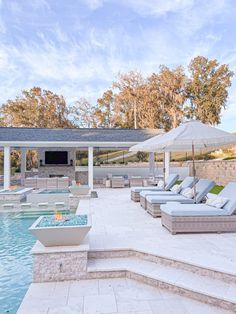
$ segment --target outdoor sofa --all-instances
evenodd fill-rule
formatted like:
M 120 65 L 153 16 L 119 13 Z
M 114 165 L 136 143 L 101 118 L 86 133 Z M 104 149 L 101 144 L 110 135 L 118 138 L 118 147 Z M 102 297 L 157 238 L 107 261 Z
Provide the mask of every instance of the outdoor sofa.
M 30 178 L 26 178 L 24 184 L 25 187 L 31 187 L 35 189 L 68 189 L 69 185 L 69 179 L 68 177 L 54 178 L 50 178 L 28 177 Z
M 178 202 L 184 204 L 194 204 L 194 198 L 189 198 L 179 194 L 179 195 L 174 196 L 162 195 L 157 196 L 153 195 L 154 196 L 150 195 L 146 197 L 147 207 L 147 212 L 154 217 L 160 217 L 161 215 L 161 207 L 160 209 L 161 204 L 165 204 L 168 202 Z M 201 179 L 197 182 L 196 187 L 196 202 L 197 204 L 201 202 L 210 190 L 214 187 L 215 183 L 214 181 L 207 179 Z
M 221 232 L 236 232 L 236 182 L 230 182 L 219 194 L 219 196 L 228 199 L 227 203 L 221 208 L 218 208 L 204 204 L 191 204 L 169 203 L 161 205 L 162 216 L 161 221 L 163 226 L 167 228 L 172 234 L 181 233 L 186 233 Z
M 143 178 L 140 176 L 131 176 L 129 179 L 129 183 L 130 187 L 142 187 L 143 185 Z
M 140 192 L 144 190 L 153 191 L 160 191 L 169 190 L 176 182 L 179 178 L 179 175 L 177 174 L 170 174 L 166 180 L 165 187 L 166 188 L 161 188 L 156 186 L 154 187 L 135 187 L 131 188 L 131 200 L 136 201 L 134 202 L 139 202 L 140 200 Z
M 192 188 L 193 187 L 194 179 L 193 177 L 188 176 L 177 186 L 179 186 L 179 190 L 178 193 L 171 191 L 172 190 L 166 191 L 144 191 L 140 192 L 140 205 L 145 209 L 147 209 L 147 206 L 146 197 L 150 195 L 153 196 L 157 196 L 161 195 L 166 196 L 174 196 L 179 195 L 180 192 L 184 189 L 190 187 L 188 188 Z M 198 182 L 198 178 L 195 178 L 195 182 Z

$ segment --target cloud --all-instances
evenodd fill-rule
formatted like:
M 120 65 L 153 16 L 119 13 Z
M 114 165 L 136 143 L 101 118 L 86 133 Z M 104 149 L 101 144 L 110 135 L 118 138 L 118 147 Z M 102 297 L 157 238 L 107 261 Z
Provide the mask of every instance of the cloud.
M 144 16 L 149 15 L 161 15 L 165 14 L 169 12 L 176 12 L 182 10 L 186 8 L 191 8 L 194 2 L 193 0 L 151 0 L 147 1 L 143 0 L 122 0 L 122 4 L 131 8 L 139 14 Z
M 182 65 L 186 66 L 193 56 L 202 55 L 229 63 L 231 68 L 236 70 L 236 46 L 232 39 L 236 36 L 234 19 L 235 9 L 230 7 L 228 1 L 214 0 L 205 1 L 183 0 L 150 1 L 138 0 L 122 0 L 118 1 L 110 0 L 83 0 L 83 5 L 76 1 L 61 2 L 40 0 L 32 1 L 28 0 L 24 1 L 18 0 L 18 6 L 5 7 L 4 23 L 6 34 L 0 34 L 0 78 L 2 83 L 0 87 L 0 101 L 4 102 L 9 98 L 14 98 L 22 89 L 31 87 L 36 85 L 64 95 L 69 103 L 81 97 L 86 97 L 93 102 L 111 85 L 118 72 L 124 72 L 135 69 L 141 71 L 144 75 L 148 75 L 158 70 L 160 63 L 172 67 Z M 226 125 L 225 121 L 233 121 L 232 117 L 236 118 L 236 97 L 234 83 L 230 92 L 229 109 L 224 113 L 223 126 Z
M 106 0 L 83 0 L 86 5 L 92 10 L 95 10 L 101 7 L 105 1 Z

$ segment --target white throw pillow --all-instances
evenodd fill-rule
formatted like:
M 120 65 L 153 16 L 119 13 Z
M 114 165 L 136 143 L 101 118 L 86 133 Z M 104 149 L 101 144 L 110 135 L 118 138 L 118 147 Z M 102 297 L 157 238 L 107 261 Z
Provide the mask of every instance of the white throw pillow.
M 224 206 L 228 201 L 228 199 L 223 197 L 217 196 L 215 197 L 211 197 L 207 199 L 206 203 L 207 205 L 215 207 L 219 209 L 223 207 L 224 207 Z
M 177 184 L 173 186 L 170 190 L 174 193 L 178 194 L 181 190 L 181 186 Z
M 192 189 L 188 187 L 184 189 L 181 191 L 181 193 L 182 195 L 187 198 L 192 199 L 194 197 L 194 193 L 193 189 Z
M 164 187 L 164 181 L 162 180 L 160 180 L 157 185 L 158 188 L 163 189 Z

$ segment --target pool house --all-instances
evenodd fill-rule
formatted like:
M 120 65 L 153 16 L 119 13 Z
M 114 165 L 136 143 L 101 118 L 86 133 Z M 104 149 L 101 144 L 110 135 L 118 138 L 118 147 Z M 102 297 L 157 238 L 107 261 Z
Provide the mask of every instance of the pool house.
M 11 183 L 11 149 L 16 149 L 21 151 L 21 182 L 24 186 L 26 171 L 26 153 L 27 149 L 34 149 L 38 151 L 38 173 L 36 173 L 40 178 L 69 177 L 69 181 L 75 180 L 76 156 L 76 150 L 88 151 L 88 184 L 93 190 L 94 174 L 94 164 L 93 160 L 94 154 L 94 150 L 99 148 L 112 150 L 127 149 L 136 144 L 144 141 L 162 132 L 162 130 L 140 129 L 58 129 L 36 128 L 18 128 L 4 127 L 0 129 L 0 145 L 4 151 L 4 165 L 3 174 L 4 190 L 9 190 Z M 166 171 L 168 174 L 169 168 L 167 161 Z M 166 159 L 168 162 L 168 153 L 166 153 Z

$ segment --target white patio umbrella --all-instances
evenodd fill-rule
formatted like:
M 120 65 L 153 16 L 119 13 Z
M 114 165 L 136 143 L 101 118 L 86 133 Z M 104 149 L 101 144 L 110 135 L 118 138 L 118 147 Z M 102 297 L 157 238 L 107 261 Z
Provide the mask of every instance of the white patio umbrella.
M 194 186 L 194 200 L 196 200 L 196 190 L 195 179 L 196 175 L 195 166 L 195 151 L 203 149 L 211 150 L 226 146 L 228 146 L 236 143 L 236 135 L 234 135 L 202 123 L 199 121 L 190 121 L 182 124 L 178 127 L 166 133 L 160 137 L 153 138 L 147 141 L 142 143 L 146 150 L 149 151 L 192 151 L 193 164 Z
M 165 133 L 161 133 L 145 141 L 130 147 L 129 151 L 138 152 L 138 151 L 142 151 L 149 152 L 150 154 L 149 159 L 150 167 L 149 171 L 149 175 L 155 177 L 155 160 L 154 151 L 150 150 L 149 151 L 149 146 L 156 142 L 158 138 L 159 138 Z M 165 161 L 163 157 L 163 167 L 165 170 Z

